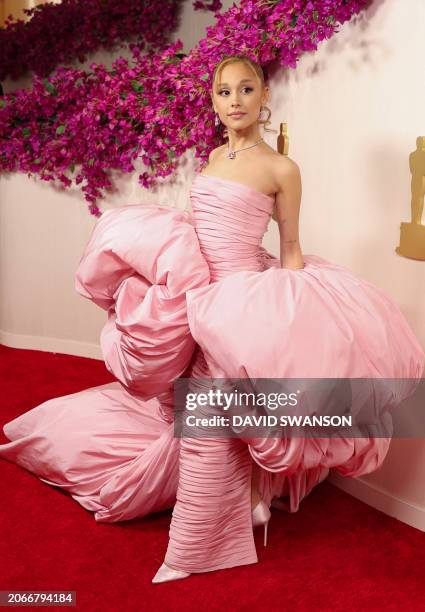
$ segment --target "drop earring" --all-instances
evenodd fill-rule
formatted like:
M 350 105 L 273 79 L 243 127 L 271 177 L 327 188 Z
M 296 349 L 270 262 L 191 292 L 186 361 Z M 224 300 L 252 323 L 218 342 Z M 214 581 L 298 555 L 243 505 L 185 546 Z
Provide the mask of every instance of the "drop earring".
M 260 112 L 257 120 L 268 124 L 271 116 L 271 111 L 268 107 L 264 106 L 261 106 L 260 108 Z M 261 116 L 264 110 L 267 114 L 267 116 L 265 117 Z
M 220 124 L 220 119 L 218 113 L 215 113 L 215 118 L 214 122 L 216 127 L 218 127 Z

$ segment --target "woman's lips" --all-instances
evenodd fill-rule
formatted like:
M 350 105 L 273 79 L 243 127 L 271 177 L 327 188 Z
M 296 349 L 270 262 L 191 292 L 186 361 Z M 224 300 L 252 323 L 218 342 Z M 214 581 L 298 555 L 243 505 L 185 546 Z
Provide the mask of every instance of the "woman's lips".
M 238 113 L 236 114 L 230 114 L 229 116 L 235 119 L 240 118 L 246 114 L 244 113 Z

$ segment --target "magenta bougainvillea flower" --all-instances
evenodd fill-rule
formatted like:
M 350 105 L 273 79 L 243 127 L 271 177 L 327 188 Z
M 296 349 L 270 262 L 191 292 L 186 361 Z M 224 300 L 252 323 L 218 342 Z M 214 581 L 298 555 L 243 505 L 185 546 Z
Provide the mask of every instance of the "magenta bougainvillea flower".
M 142 53 L 139 47 L 134 47 L 132 60 L 118 58 L 109 71 L 102 64 L 92 64 L 89 71 L 61 67 L 49 78 L 34 77 L 33 89 L 16 91 L 0 100 L 0 171 L 21 171 L 37 175 L 44 180 L 58 180 L 67 187 L 75 183 L 80 185 L 92 215 L 99 216 L 101 212 L 96 203 L 112 185 L 113 171 L 134 172 L 134 160 L 140 157 L 147 168 L 139 177 L 139 181 L 145 188 L 155 185 L 159 177 L 165 177 L 175 172 L 179 158 L 187 149 L 194 148 L 196 158 L 205 161 L 211 149 L 222 141 L 222 136 L 216 130 L 209 96 L 213 68 L 223 56 L 239 53 L 247 55 L 265 67 L 272 61 L 294 68 L 302 52 L 316 49 L 320 41 L 333 35 L 339 26 L 368 5 L 371 0 L 241 0 L 239 7 L 235 5 L 222 14 L 216 13 L 216 24 L 207 29 L 207 35 L 188 55 L 182 53 L 182 42 L 178 41 L 157 52 Z
M 170 34 L 176 29 L 178 22 L 178 13 L 182 0 L 119 0 L 63 0 L 58 4 L 46 3 L 24 11 L 30 20 L 14 19 L 10 16 L 4 28 L 0 28 L 0 81 L 8 77 L 15 80 L 29 71 L 41 76 L 48 76 L 57 65 L 70 63 L 75 60 L 85 61 L 88 54 L 100 48 L 111 50 L 126 41 L 138 42 L 142 48 L 158 49 L 168 42 Z

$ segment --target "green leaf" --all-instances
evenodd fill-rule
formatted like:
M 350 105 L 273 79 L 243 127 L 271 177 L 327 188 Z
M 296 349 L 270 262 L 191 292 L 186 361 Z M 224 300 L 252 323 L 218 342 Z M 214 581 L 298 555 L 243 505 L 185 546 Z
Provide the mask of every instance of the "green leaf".
M 36 164 L 39 164 L 41 162 L 41 158 L 38 158 L 34 160 L 35 165 Z
M 128 92 L 120 92 L 120 94 L 119 94 L 121 98 L 122 99 L 126 99 L 128 96 Z
M 200 78 L 205 81 L 209 80 L 209 75 L 208 73 L 204 73 Z
M 316 23 L 318 20 L 318 11 L 316 10 L 314 10 L 312 15 L 313 17 L 313 19 Z
M 335 20 L 334 16 L 329 16 L 328 20 L 327 18 L 327 23 L 329 24 L 333 24 Z
M 73 173 L 75 169 L 75 164 L 71 164 L 69 167 L 70 171 Z
M 131 83 L 132 87 L 134 91 L 139 92 L 143 90 L 143 85 L 141 84 L 136 80 L 132 80 Z
M 23 128 L 22 133 L 23 136 L 26 137 L 30 136 L 31 132 L 30 128 Z
M 92 167 L 94 164 L 95 160 L 96 159 L 92 158 L 88 160 L 88 165 Z
M 296 14 L 294 14 L 289 25 L 291 26 L 289 27 L 295 27 L 296 23 L 297 25 L 298 15 Z
M 57 91 L 53 84 L 49 81 L 46 78 L 44 81 L 45 88 L 51 95 L 55 96 L 57 95 Z
M 267 39 L 268 37 L 267 32 L 263 31 L 262 33 L 262 37 L 261 40 L 263 44 Z
M 60 135 L 64 133 L 65 131 L 65 125 L 61 125 L 56 128 L 56 135 Z
M 4 108 L 6 105 L 6 101 L 2 99 L 0 99 L 0 108 Z

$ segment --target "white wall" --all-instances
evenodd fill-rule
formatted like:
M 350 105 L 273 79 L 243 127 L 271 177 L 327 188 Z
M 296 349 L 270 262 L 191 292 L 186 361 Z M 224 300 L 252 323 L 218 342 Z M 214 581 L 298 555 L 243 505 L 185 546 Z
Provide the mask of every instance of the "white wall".
M 314 253 L 346 266 L 384 289 L 397 301 L 423 346 L 425 342 L 425 263 L 402 258 L 394 252 L 399 240 L 399 222 L 410 220 L 410 177 L 408 159 L 418 135 L 425 135 L 425 82 L 422 77 L 421 62 L 425 52 L 425 6 L 422 0 L 409 0 L 409 10 L 398 0 L 377 1 L 363 16 L 342 27 L 339 35 L 322 44 L 318 52 L 303 56 L 296 71 L 279 69 L 274 72 L 271 83 L 271 103 L 273 127 L 277 128 L 280 121 L 288 121 L 290 140 L 289 155 L 301 166 L 303 181 L 301 236 L 304 254 Z M 95 221 L 78 191 L 62 191 L 24 175 L 13 174 L 0 179 L 1 220 L 0 265 L 0 338 L 5 345 L 100 357 L 98 339 L 106 314 L 74 292 L 74 272 Z M 357 480 L 334 478 L 334 482 L 371 504 L 425 530 L 425 439 L 394 440 L 384 466 L 372 475 Z M 175 186 L 165 185 L 149 192 L 138 186 L 136 174 L 119 178 L 117 194 L 100 203 L 102 209 L 133 203 L 160 203 L 189 209 L 188 192 L 192 178 L 193 161 L 189 155 Z M 177 37 L 184 41 L 186 51 L 204 35 L 205 26 L 214 20 L 211 14 L 193 13 L 188 1 Z M 280 250 L 277 226 L 272 221 L 263 244 L 277 255 Z M 275 147 L 275 135 L 266 134 L 266 140 Z M 112 60 L 101 53 L 94 60 Z

